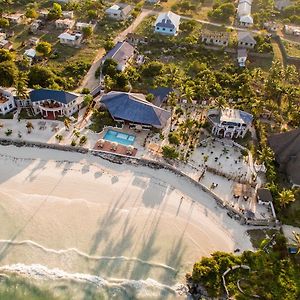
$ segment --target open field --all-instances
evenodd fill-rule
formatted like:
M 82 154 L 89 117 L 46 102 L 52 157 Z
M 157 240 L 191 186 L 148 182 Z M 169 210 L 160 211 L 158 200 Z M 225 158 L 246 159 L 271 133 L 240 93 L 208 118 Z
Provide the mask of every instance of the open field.
M 298 43 L 286 40 L 282 40 L 283 43 L 285 47 L 286 51 L 289 56 L 298 57 L 300 58 L 300 42 Z

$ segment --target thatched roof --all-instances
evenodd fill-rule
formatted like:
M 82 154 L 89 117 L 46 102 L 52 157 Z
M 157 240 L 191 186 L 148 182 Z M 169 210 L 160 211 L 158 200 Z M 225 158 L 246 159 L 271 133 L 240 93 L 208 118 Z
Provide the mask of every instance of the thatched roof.
M 243 184 L 237 183 L 235 183 L 233 187 L 233 194 L 239 196 L 246 196 L 251 197 L 252 195 L 252 189 L 250 185 Z
M 275 154 L 276 161 L 280 164 L 280 167 L 287 175 L 294 184 L 300 185 L 300 174 L 299 169 L 300 171 L 300 128 L 294 130 L 283 133 L 271 135 L 268 140 L 270 146 Z

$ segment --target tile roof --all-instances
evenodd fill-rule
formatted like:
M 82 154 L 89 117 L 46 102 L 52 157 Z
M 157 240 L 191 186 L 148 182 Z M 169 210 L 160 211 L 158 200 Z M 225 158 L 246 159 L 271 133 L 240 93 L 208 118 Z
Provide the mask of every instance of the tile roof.
M 240 57 L 247 57 L 247 50 L 245 49 L 238 49 L 237 55 L 238 59 Z
M 155 89 L 150 89 L 148 92 L 153 95 L 154 95 L 155 99 L 153 104 L 159 106 L 160 106 L 164 103 L 167 97 L 173 90 L 172 88 L 164 87 L 159 87 Z
M 171 113 L 152 104 L 144 99 L 139 95 L 131 94 L 123 92 L 111 92 L 106 95 L 102 97 L 101 101 L 106 107 L 112 116 L 112 117 L 116 119 L 120 119 L 140 124 L 150 125 L 157 128 L 163 128 L 166 124 L 171 115 Z
M 180 16 L 170 11 L 165 13 L 160 13 L 157 18 L 155 24 L 155 26 L 163 27 L 168 28 L 178 28 L 180 23 Z
M 61 91 L 57 90 L 45 89 L 35 89 L 37 90 L 33 90 L 29 93 L 31 101 L 34 102 L 45 100 L 53 100 L 64 104 L 68 104 L 69 103 L 79 97 L 77 96 L 79 95 L 69 92 Z
M 134 54 L 135 48 L 127 42 L 125 41 L 123 42 L 118 42 L 113 49 L 112 49 L 105 55 L 104 60 L 111 58 L 115 60 L 116 62 L 121 63 L 127 62 Z
M 239 31 L 237 35 L 238 35 L 238 42 L 244 42 L 256 44 L 256 41 L 253 36 L 252 33 L 251 33 L 247 31 Z

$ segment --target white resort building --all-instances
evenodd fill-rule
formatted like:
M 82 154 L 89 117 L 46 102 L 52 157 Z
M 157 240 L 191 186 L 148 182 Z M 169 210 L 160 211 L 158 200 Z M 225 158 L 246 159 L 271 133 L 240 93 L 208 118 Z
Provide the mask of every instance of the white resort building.
M 4 115 L 15 109 L 16 106 L 14 101 L 14 97 L 12 93 L 5 89 L 0 88 L 0 115 Z
M 35 114 L 41 114 L 44 118 L 54 119 L 59 116 L 70 116 L 74 114 L 74 113 L 78 111 L 83 101 L 83 97 L 79 95 L 74 93 L 56 90 L 44 89 L 38 89 L 36 90 L 32 90 L 29 94 L 33 109 Z
M 216 135 L 220 137 L 231 138 L 236 138 L 241 137 L 243 138 L 248 131 L 252 124 L 253 116 L 246 112 L 240 110 L 234 109 L 227 108 L 223 109 L 213 109 L 208 111 L 208 119 L 211 123 L 213 127 L 212 128 L 212 134 Z

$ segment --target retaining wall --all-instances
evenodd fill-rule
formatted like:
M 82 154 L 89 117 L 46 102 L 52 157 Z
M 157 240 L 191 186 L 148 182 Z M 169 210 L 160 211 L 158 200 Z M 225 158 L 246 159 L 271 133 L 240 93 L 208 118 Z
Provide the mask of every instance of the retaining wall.
M 170 171 L 178 176 L 183 177 L 193 184 L 200 188 L 207 193 L 213 197 L 217 204 L 221 207 L 226 209 L 230 212 L 234 214 L 236 217 L 242 224 L 261 225 L 270 226 L 274 224 L 268 220 L 259 220 L 257 224 L 253 221 L 250 221 L 245 218 L 244 215 L 226 203 L 219 197 L 209 189 L 203 185 L 199 182 L 190 177 L 186 174 L 167 163 L 149 160 L 144 158 L 138 158 L 120 154 L 114 153 L 110 153 L 100 150 L 94 150 L 76 146 L 70 146 L 55 144 L 51 144 L 40 142 L 35 142 L 18 140 L 14 139 L 0 138 L 0 145 L 13 145 L 19 147 L 35 147 L 47 149 L 51 149 L 70 152 L 75 152 L 83 154 L 90 154 L 101 158 L 109 161 L 113 163 L 121 164 L 125 163 L 133 165 L 140 165 L 148 167 L 154 169 L 164 169 Z

